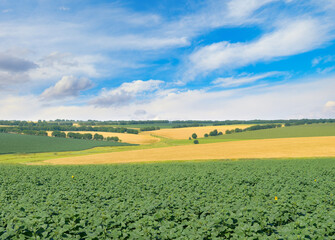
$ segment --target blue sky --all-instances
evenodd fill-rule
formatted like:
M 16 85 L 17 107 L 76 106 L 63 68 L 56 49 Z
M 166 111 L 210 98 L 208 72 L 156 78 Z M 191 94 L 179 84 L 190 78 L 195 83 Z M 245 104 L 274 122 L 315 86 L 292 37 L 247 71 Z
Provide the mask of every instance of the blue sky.
M 240 119 L 335 118 L 335 2 L 331 0 L 260 0 L 194 1 L 190 0 L 180 1 L 171 0 L 155 1 L 118 1 L 60 0 L 56 1 L 0 0 L 0 119 L 24 119 L 29 120 L 62 118 L 67 119 L 98 119 L 102 120 L 143 119 L 209 119 L 213 120 Z

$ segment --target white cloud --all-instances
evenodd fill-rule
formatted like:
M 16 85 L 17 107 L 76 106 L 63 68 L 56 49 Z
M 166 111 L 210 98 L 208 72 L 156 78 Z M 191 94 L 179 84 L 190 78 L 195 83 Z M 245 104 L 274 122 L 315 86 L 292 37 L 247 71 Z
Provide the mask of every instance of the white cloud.
M 331 66 L 333 67 L 319 68 L 318 67 L 317 72 L 321 74 L 327 74 L 331 72 L 335 69 L 335 66 Z
M 206 73 L 222 68 L 223 69 L 231 69 L 240 67 L 259 62 L 272 60 L 278 58 L 303 53 L 314 49 L 320 47 L 329 41 L 332 37 L 329 32 L 328 26 L 321 22 L 315 19 L 310 18 L 308 19 L 298 20 L 284 23 L 275 31 L 264 35 L 257 40 L 247 43 L 237 43 L 221 42 L 212 44 L 199 49 L 189 56 L 191 66 L 185 74 L 185 78 L 194 78 L 197 74 Z
M 239 86 L 250 83 L 253 83 L 259 80 L 264 79 L 271 77 L 278 76 L 276 75 L 281 75 L 284 73 L 278 72 L 269 72 L 267 73 L 259 74 L 255 75 L 247 74 L 241 74 L 237 77 L 219 78 L 215 79 L 212 83 L 218 86 L 225 87 L 234 87 Z
M 335 61 L 335 56 L 333 55 L 329 55 L 327 56 L 323 56 L 317 57 L 312 60 L 312 66 L 314 67 L 320 64 L 324 64 L 328 63 L 333 62 Z
M 175 48 L 179 47 L 188 46 L 190 43 L 186 37 L 165 37 L 134 35 L 122 35 L 124 36 L 110 37 L 102 37 L 95 40 L 95 44 L 106 47 L 104 49 L 113 50 L 155 50 L 163 48 Z
M 325 105 L 325 106 L 327 109 L 331 109 L 335 110 L 335 101 L 328 101 Z
M 69 11 L 70 9 L 70 8 L 63 6 L 59 7 L 59 10 L 64 11 Z
M 204 4 L 198 7 L 199 10 L 191 14 L 182 17 L 174 21 L 166 23 L 162 28 L 162 33 L 168 33 L 169 35 L 189 37 L 189 38 L 194 37 L 202 33 L 216 28 L 237 26 L 254 24 L 256 23 L 260 24 L 262 22 L 259 16 L 255 16 L 255 14 L 259 9 L 272 2 L 275 2 L 279 0 L 231 0 L 227 1 L 208 1 Z
M 103 90 L 100 95 L 90 101 L 92 105 L 105 107 L 112 106 L 125 105 L 127 104 L 137 97 L 143 96 L 147 93 L 152 93 L 158 89 L 165 82 L 158 80 L 152 80 L 144 81 L 140 80 L 136 80 L 129 83 L 123 83 L 120 87 L 110 90 Z
M 30 81 L 30 78 L 28 74 L 24 73 L 10 73 L 2 71 L 0 71 L 0 91 L 8 91 L 10 88 L 12 91 L 16 89 L 19 84 L 21 84 L 26 83 Z
M 53 81 L 54 79 L 58 79 L 65 75 L 79 75 L 89 77 L 100 77 L 104 73 L 98 69 L 99 62 L 108 61 L 104 57 L 97 55 L 84 55 L 74 56 L 73 54 L 65 52 L 52 52 L 42 57 L 36 61 L 40 68 L 32 69 L 29 73 L 31 79 L 36 82 L 40 82 L 43 81 L 43 83 Z
M 44 100 L 61 99 L 68 97 L 78 96 L 80 92 L 88 89 L 92 87 L 93 85 L 91 81 L 87 78 L 77 78 L 73 76 L 65 76 L 53 86 L 47 89 L 41 94 L 41 98 Z
M 256 10 L 263 6 L 272 2 L 274 2 L 277 0 L 235 0 L 228 2 L 227 7 L 228 5 L 228 17 L 242 19 L 249 16 Z

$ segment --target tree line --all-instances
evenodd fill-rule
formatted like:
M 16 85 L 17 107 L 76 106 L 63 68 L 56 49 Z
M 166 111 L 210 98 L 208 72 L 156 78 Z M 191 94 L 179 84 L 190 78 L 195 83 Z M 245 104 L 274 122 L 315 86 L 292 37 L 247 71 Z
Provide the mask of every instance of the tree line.
M 42 131 L 40 130 L 47 131 L 84 131 L 109 132 L 124 133 L 137 134 L 140 132 L 136 129 L 127 128 L 121 127 L 102 127 L 82 126 L 78 127 L 66 125 L 47 125 L 43 126 L 39 125 L 41 126 L 25 126 L 5 127 L 0 127 L 0 132 L 13 132 L 20 133 L 25 130 L 38 131 Z
M 63 126 L 73 126 L 74 122 L 80 125 L 92 126 L 97 125 L 124 125 L 147 124 L 174 124 L 185 125 L 189 126 L 190 124 L 209 125 L 217 126 L 220 125 L 250 124 L 266 124 L 277 123 L 279 122 L 285 124 L 297 125 L 317 123 L 331 123 L 335 122 L 335 119 L 290 119 L 262 120 L 258 119 L 250 120 L 222 120 L 224 121 L 216 120 L 176 120 L 172 121 L 166 120 L 129 120 L 107 121 L 90 120 L 84 121 L 79 121 L 62 119 L 50 120 L 52 121 L 39 120 L 36 122 L 29 121 L 9 120 L 0 120 L 0 125 L 26 126 L 54 126 L 58 125 Z
M 243 129 L 237 128 L 230 130 L 226 130 L 225 133 L 228 134 L 237 133 L 239 132 L 252 131 L 265 129 L 278 128 L 282 127 L 282 124 L 267 124 L 263 125 L 256 125 L 248 127 Z
M 150 126 L 146 127 L 144 127 L 140 128 L 140 131 L 149 131 L 160 130 L 160 127 Z
M 75 139 L 95 140 L 97 140 L 113 141 L 117 142 L 121 140 L 117 137 L 118 136 L 104 138 L 103 135 L 97 133 L 93 135 L 94 134 L 88 133 L 81 133 L 69 132 L 66 134 L 65 132 L 57 131 L 53 131 L 51 135 L 54 137 L 70 138 Z

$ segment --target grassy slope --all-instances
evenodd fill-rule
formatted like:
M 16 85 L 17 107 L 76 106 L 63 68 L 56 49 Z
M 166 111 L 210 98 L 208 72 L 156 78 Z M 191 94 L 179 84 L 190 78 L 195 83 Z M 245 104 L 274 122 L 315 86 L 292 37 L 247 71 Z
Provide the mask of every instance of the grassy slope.
M 329 136 L 335 136 L 335 123 L 327 123 L 325 124 L 316 124 L 296 126 L 286 127 L 271 129 L 260 130 L 229 134 L 220 136 L 213 137 L 209 137 L 208 140 L 204 138 L 203 142 L 212 142 L 224 140 L 234 140 L 255 139 L 259 139 L 280 138 L 303 137 Z
M 29 153 L 44 152 L 65 151 L 69 151 L 82 150 L 96 147 L 107 146 L 121 146 L 128 145 L 130 144 L 124 143 L 109 142 L 103 141 L 81 140 L 74 139 L 56 138 L 39 136 L 35 136 L 15 134 L 0 133 L 0 154 L 17 153 Z

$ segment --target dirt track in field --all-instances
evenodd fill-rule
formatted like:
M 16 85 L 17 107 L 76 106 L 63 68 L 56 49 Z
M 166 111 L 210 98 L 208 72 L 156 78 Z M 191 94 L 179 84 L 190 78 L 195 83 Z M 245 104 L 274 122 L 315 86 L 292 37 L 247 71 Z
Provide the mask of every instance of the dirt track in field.
M 335 156 L 335 137 L 307 137 L 305 138 L 293 138 L 271 139 L 253 140 L 215 143 L 208 144 L 190 145 L 159 148 L 137 150 L 121 152 L 107 153 L 74 157 L 47 160 L 41 163 L 56 164 L 98 164 L 121 163 L 148 162 L 154 162 L 174 160 L 194 160 L 217 159 L 237 159 L 260 158 L 284 158 L 307 157 L 326 157 Z
M 195 132 L 198 136 L 200 138 L 204 137 L 204 134 L 207 133 L 209 134 L 212 131 L 216 129 L 217 129 L 219 133 L 221 131 L 224 135 L 226 130 L 230 130 L 232 129 L 239 128 L 243 129 L 251 126 L 253 125 L 226 125 L 222 126 L 213 126 L 195 127 L 181 128 L 163 129 L 152 131 L 146 133 L 151 134 L 168 138 L 175 139 L 188 139 Z
M 81 133 L 82 134 L 86 133 L 90 133 L 93 135 L 97 133 L 104 136 L 105 138 L 108 137 L 112 137 L 117 136 L 120 140 L 121 138 L 122 142 L 134 144 L 150 144 L 161 141 L 159 140 L 161 139 L 145 134 L 133 134 L 121 133 L 105 132 L 85 131 L 63 131 L 67 134 L 69 132 Z M 51 136 L 52 131 L 46 131 L 48 132 L 48 136 Z

